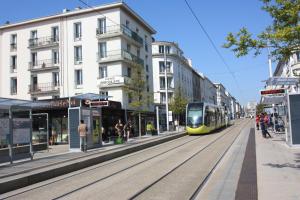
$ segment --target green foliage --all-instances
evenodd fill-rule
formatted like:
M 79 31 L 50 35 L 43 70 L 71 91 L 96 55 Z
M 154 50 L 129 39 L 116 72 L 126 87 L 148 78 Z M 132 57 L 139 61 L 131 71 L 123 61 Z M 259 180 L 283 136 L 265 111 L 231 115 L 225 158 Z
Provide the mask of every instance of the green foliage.
M 188 101 L 182 94 L 180 87 L 176 88 L 174 95 L 170 101 L 169 106 L 169 110 L 171 110 L 175 115 L 179 115 L 183 113 L 185 113 L 184 112 L 186 108 L 186 104 L 187 106 Z
M 269 13 L 269 14 L 273 20 L 272 24 L 259 34 L 255 37 L 243 26 L 237 34 L 229 33 L 226 38 L 227 43 L 222 46 L 225 48 L 231 48 L 231 49 L 237 57 L 248 55 L 252 51 L 254 51 L 254 55 L 256 56 L 260 54 L 263 48 L 269 47 L 271 49 L 271 53 L 272 57 L 278 60 L 284 59 L 282 60 L 288 59 L 293 52 L 299 50 L 300 38 L 300 0 L 261 0 L 263 4 L 262 9 Z
M 266 105 L 262 104 L 257 104 L 256 109 L 256 114 L 259 114 L 264 112 L 264 106 Z
M 149 106 L 153 100 L 152 100 L 151 96 L 148 91 L 147 93 L 146 79 L 144 71 L 143 65 L 137 64 L 135 66 L 131 68 L 132 74 L 129 82 L 125 88 L 125 91 L 132 100 L 129 104 L 129 106 L 133 109 L 134 109 L 135 114 L 142 112 L 144 108 Z

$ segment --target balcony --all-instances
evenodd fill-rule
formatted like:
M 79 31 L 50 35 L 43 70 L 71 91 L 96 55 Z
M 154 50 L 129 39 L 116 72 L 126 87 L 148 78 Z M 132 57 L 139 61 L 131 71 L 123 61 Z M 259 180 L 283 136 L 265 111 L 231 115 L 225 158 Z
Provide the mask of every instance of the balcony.
M 116 25 L 112 26 L 107 26 L 104 30 L 97 28 L 96 31 L 97 38 L 100 39 L 106 38 L 115 37 L 121 36 L 126 38 L 127 40 L 131 40 L 134 44 L 141 47 L 143 44 L 143 39 L 135 32 L 128 28 L 123 25 Z
M 174 92 L 175 88 L 172 86 L 168 86 L 168 89 L 167 87 L 168 92 Z M 165 87 L 163 84 L 160 88 L 161 91 L 165 91 Z
M 298 61 L 291 65 L 291 69 L 294 75 L 296 76 L 300 76 L 300 60 L 298 60 Z
M 101 53 L 98 52 L 97 54 L 97 58 L 99 63 L 106 63 L 119 61 L 123 61 L 128 63 L 134 66 L 137 65 L 144 66 L 144 61 L 138 57 L 125 50 L 115 50 L 113 51 L 109 51 Z
M 111 77 L 99 78 L 97 81 L 97 86 L 100 88 L 107 88 L 118 87 L 122 87 L 128 84 L 129 84 L 131 79 L 129 77 L 121 76 L 113 76 L 115 77 Z
M 51 83 L 45 83 L 35 84 L 29 85 L 29 91 L 28 93 L 32 95 L 43 95 L 47 94 L 52 95 L 54 93 L 59 93 L 60 89 L 58 84 L 50 82 Z
M 59 65 L 58 61 L 55 61 L 51 59 L 47 59 L 49 60 L 40 60 L 36 62 L 29 62 L 29 68 L 28 70 L 32 72 L 45 71 L 59 69 Z
M 17 44 L 15 43 L 11 43 L 10 46 L 10 51 L 16 51 L 17 49 Z
M 27 47 L 31 49 L 35 49 L 51 47 L 59 45 L 59 38 L 57 37 L 47 36 L 49 37 L 45 37 L 29 39 L 29 47 Z

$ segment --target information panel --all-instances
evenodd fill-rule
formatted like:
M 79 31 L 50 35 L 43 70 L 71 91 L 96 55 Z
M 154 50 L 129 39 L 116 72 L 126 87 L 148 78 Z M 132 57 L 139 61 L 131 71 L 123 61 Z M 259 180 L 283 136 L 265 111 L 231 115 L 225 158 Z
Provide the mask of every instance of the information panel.
M 290 119 L 290 126 L 291 130 L 292 144 L 295 145 L 300 145 L 300 122 L 299 124 L 300 118 L 300 94 L 296 94 L 298 95 L 289 95 L 289 99 Z
M 23 144 L 30 143 L 30 129 L 31 123 L 30 119 L 26 118 L 14 118 L 13 121 L 13 144 Z

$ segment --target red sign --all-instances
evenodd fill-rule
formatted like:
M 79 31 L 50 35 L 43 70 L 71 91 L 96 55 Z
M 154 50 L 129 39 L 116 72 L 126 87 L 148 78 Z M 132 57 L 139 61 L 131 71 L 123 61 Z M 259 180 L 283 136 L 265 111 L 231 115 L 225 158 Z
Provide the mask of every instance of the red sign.
M 273 89 L 271 90 L 263 90 L 261 91 L 261 95 L 265 95 L 278 94 L 284 94 L 285 93 L 285 89 Z

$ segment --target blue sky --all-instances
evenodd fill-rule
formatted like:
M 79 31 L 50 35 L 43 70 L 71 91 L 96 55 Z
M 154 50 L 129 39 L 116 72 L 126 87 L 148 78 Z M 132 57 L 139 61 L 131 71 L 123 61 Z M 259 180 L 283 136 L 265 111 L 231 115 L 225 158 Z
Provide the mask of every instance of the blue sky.
M 233 72 L 234 72 L 240 89 L 239 90 L 236 83 L 200 28 L 186 6 L 184 0 L 124 0 L 128 5 L 147 21 L 150 25 L 156 29 L 157 33 L 154 37 L 157 40 L 161 40 L 177 42 L 184 52 L 186 57 L 192 59 L 193 64 L 196 69 L 204 74 L 214 82 L 221 82 L 231 94 L 237 98 L 243 105 L 250 101 L 254 100 L 259 101 L 259 91 L 264 85 L 262 81 L 267 79 L 268 75 L 268 65 L 266 52 L 255 58 L 251 55 L 237 59 L 230 50 L 221 47 L 228 32 L 236 32 L 242 27 L 248 27 L 253 34 L 258 33 L 271 23 L 271 19 L 265 12 L 261 10 L 262 3 L 258 0 L 221 0 L 217 1 L 197 0 L 188 0 L 202 24 L 213 40 Z M 0 25 L 8 21 L 15 22 L 38 17 L 55 14 L 61 12 L 63 8 L 73 9 L 78 6 L 86 7 L 77 0 L 1 0 L 0 15 Z M 114 2 L 109 0 L 85 0 L 90 6 L 99 5 L 105 3 Z M 275 69 L 274 63 L 272 68 Z

